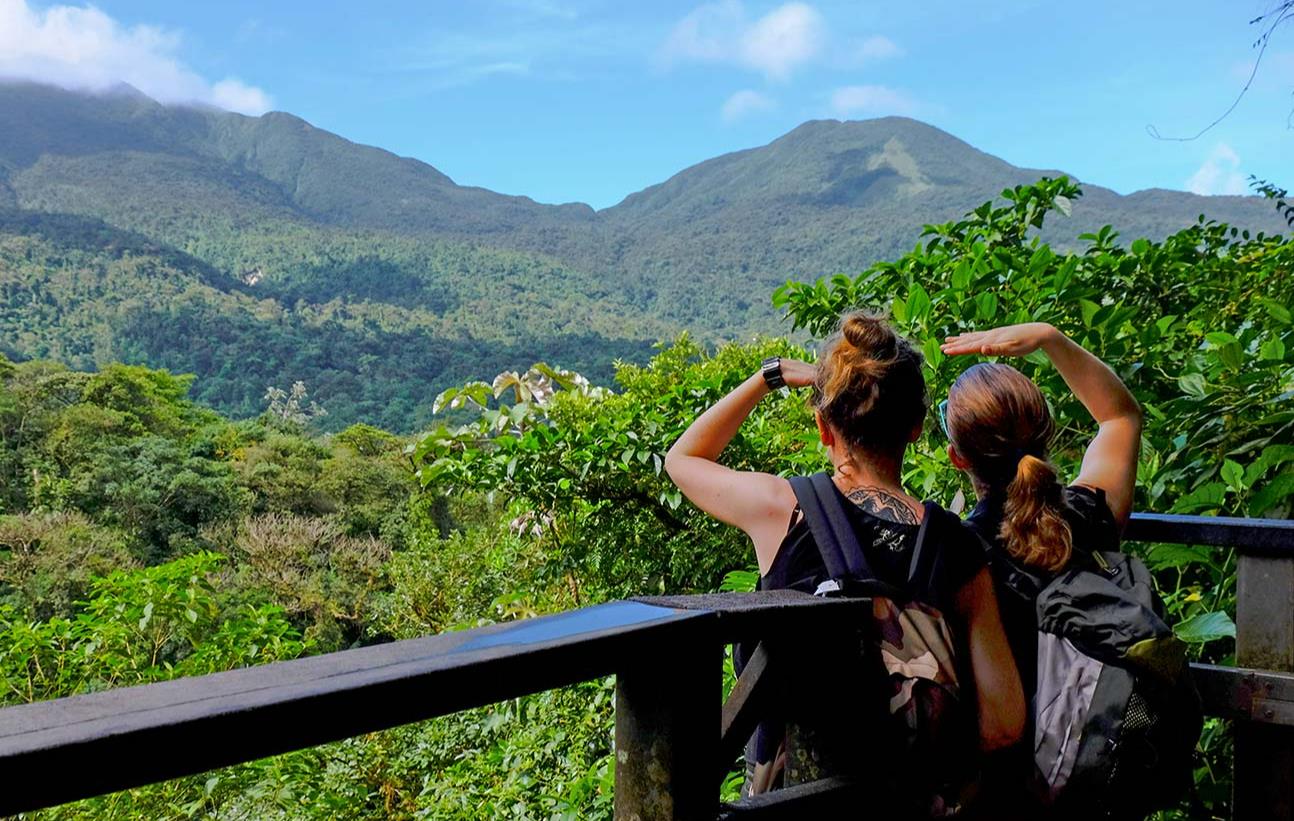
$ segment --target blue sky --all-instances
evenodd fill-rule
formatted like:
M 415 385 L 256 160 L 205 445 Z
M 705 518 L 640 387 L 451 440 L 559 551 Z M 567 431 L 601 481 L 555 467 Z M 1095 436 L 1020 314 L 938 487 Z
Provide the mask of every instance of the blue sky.
M 459 182 L 551 202 L 584 201 L 601 208 L 711 156 L 768 142 L 806 120 L 906 114 L 931 123 L 1018 166 L 1060 169 L 1124 193 L 1150 186 L 1238 194 L 1250 172 L 1293 188 L 1294 25 L 1277 32 L 1253 90 L 1229 118 L 1195 142 L 1153 140 L 1147 125 L 1170 135 L 1194 133 L 1230 105 L 1252 66 L 1257 28 L 1247 23 L 1271 4 L 1266 0 L 1177 0 L 1173 2 L 804 2 L 613 2 L 601 0 L 474 0 L 470 2 L 261 2 L 179 3 L 156 0 L 102 0 L 92 7 L 0 0 L 0 73 L 86 86 L 123 78 L 162 99 L 198 99 L 253 113 L 271 105 L 352 139 L 427 161 Z

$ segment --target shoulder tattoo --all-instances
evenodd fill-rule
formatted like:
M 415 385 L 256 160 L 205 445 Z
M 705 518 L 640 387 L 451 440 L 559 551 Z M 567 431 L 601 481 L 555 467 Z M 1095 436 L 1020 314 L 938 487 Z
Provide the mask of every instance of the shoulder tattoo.
M 878 487 L 865 486 L 852 489 L 845 496 L 866 512 L 879 518 L 905 524 L 918 524 L 917 514 L 897 495 Z

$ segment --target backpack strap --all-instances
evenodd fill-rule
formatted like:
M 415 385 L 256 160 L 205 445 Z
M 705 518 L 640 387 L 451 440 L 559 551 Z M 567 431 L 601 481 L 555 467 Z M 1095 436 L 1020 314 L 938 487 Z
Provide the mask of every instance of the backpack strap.
M 999 544 L 995 533 L 989 531 L 987 523 L 992 519 L 981 504 L 967 517 L 966 521 L 974 535 L 978 537 L 988 561 L 995 569 L 994 576 L 1004 586 L 1017 596 L 1029 602 L 1035 601 L 1047 583 L 1045 579 L 1031 572 L 1013 558 Z
M 839 494 L 827 473 L 817 473 L 813 477 L 795 476 L 790 478 L 790 482 L 830 578 L 837 580 L 849 578 L 870 579 L 874 577 L 867 564 L 860 545 L 839 499 Z
M 935 518 L 944 514 L 942 508 L 932 502 L 923 502 L 924 512 L 917 536 L 912 559 L 909 567 L 908 580 L 909 590 L 928 590 L 932 582 L 935 564 L 939 554 L 936 536 L 931 533 L 932 528 L 937 531 L 941 529 L 943 522 L 935 523 Z
M 831 580 L 836 582 L 835 590 L 851 597 L 883 596 L 896 600 L 908 599 L 906 592 L 894 585 L 879 579 L 870 567 L 845 508 L 842 494 L 837 489 L 828 474 L 820 473 L 810 477 L 793 477 L 790 481 L 800 503 L 805 518 Z
M 1000 569 L 997 576 L 1004 586 L 1022 599 L 1031 602 L 1035 601 L 1047 584 L 1045 579 L 1029 571 L 1004 550 L 981 536 L 980 540 L 984 544 L 990 564 Z

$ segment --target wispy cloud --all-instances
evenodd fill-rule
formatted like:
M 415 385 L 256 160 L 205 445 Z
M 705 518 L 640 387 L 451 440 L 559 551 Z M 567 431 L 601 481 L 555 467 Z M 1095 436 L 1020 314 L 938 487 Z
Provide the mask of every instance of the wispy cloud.
M 901 47 L 888 38 L 882 35 L 873 35 L 863 40 L 858 46 L 857 55 L 860 60 L 867 62 L 872 62 L 902 57 L 905 53 Z
M 126 27 L 93 6 L 58 5 L 42 9 L 33 8 L 26 0 L 0 0 L 0 76 L 45 82 L 66 87 L 100 90 L 124 81 L 161 102 L 201 102 L 255 116 L 269 110 L 274 102 L 265 91 L 231 76 L 212 83 L 185 65 L 177 56 L 181 43 L 180 33 L 156 26 L 140 25 Z
M 772 80 L 785 80 L 797 69 L 821 54 L 827 38 L 825 25 L 821 14 L 806 2 L 787 3 L 752 21 L 739 0 L 720 0 L 698 7 L 675 25 L 658 51 L 658 62 L 666 67 L 685 62 L 704 62 L 737 65 L 760 72 Z
M 1200 195 L 1242 195 L 1246 193 L 1245 176 L 1239 171 L 1240 159 L 1236 152 L 1226 143 L 1218 143 L 1200 167 L 1186 182 L 1187 190 Z
M 750 115 L 771 110 L 776 107 L 776 102 L 766 95 L 746 88 L 735 93 L 726 100 L 720 110 L 723 121 L 731 123 Z
M 413 38 L 409 45 L 386 54 L 379 71 L 420 76 L 405 79 L 414 83 L 419 92 L 467 85 L 498 76 L 527 76 L 539 79 L 570 79 L 598 67 L 599 71 L 625 56 L 625 52 L 646 47 L 643 33 L 628 30 L 621 21 L 576 19 L 555 4 L 517 0 L 513 13 L 491 17 L 486 28 L 438 29 Z
M 902 91 L 881 85 L 852 85 L 835 89 L 830 96 L 830 107 L 837 116 L 844 117 L 894 115 L 910 115 L 916 112 L 918 106 L 915 100 Z

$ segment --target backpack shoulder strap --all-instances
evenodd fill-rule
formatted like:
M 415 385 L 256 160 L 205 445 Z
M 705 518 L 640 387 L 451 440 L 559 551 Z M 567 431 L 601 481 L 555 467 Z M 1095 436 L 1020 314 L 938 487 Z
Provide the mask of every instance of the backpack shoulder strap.
M 796 476 L 790 479 L 791 484 L 827 570 L 832 579 L 853 578 L 859 580 L 871 580 L 875 578 L 867 563 L 860 544 L 840 500 L 840 495 L 827 473 L 818 473 L 811 477 Z
M 933 521 L 944 514 L 942 508 L 932 502 L 925 502 L 922 520 L 919 527 L 912 559 L 910 563 L 908 577 L 909 589 L 927 589 L 931 582 L 940 547 L 936 542 L 946 523 Z
M 1011 556 L 999 543 L 995 533 L 988 528 L 988 523 L 977 508 L 965 521 L 973 533 L 977 536 L 989 563 L 994 569 L 994 576 L 1003 586 L 1019 597 L 1028 601 L 1035 601 L 1048 582 L 1043 578 L 1031 572 Z

